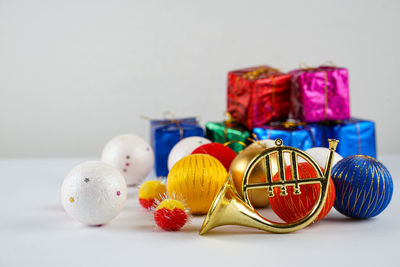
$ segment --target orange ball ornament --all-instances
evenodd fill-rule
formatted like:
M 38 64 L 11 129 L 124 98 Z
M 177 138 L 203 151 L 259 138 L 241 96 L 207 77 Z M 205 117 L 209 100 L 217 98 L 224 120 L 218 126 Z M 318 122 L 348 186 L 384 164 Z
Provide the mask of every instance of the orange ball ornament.
M 166 192 L 167 192 L 165 184 L 158 180 L 153 180 L 145 182 L 140 186 L 138 196 L 140 205 L 148 210 L 155 207 L 156 202 L 161 200 L 166 197 Z
M 201 215 L 207 213 L 215 197 L 220 190 L 227 178 L 227 172 L 222 164 L 218 160 L 211 156 L 206 154 L 192 154 L 181 159 L 173 166 L 168 175 L 167 182 L 167 189 L 170 196 L 176 199 L 183 200 L 188 207 L 191 213 L 197 215 Z
M 271 207 L 276 214 L 283 220 L 288 223 L 291 223 L 303 218 L 309 213 L 317 201 L 320 188 L 318 184 L 306 184 L 300 186 L 301 195 L 295 195 L 293 186 L 287 186 L 287 196 L 280 196 L 280 188 L 274 188 L 274 197 L 269 198 Z M 334 204 L 335 196 L 335 188 L 332 179 L 330 179 L 328 189 L 327 199 L 323 208 L 315 221 L 321 220 L 323 218 L 328 214 Z M 317 174 L 313 167 L 308 162 L 298 163 L 299 179 L 306 178 L 317 177 Z M 285 168 L 285 176 L 287 180 L 292 180 L 291 167 L 289 166 Z M 273 181 L 278 181 L 279 179 L 278 173 L 273 176 Z

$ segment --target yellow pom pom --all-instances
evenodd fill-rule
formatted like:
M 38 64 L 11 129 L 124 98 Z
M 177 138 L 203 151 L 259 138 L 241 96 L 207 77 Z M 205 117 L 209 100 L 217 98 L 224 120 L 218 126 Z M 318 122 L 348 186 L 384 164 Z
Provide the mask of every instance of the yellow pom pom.
M 166 186 L 161 181 L 157 180 L 152 180 L 150 181 L 144 182 L 140 187 L 138 196 L 140 204 L 144 207 L 144 208 L 149 209 L 153 207 L 156 201 L 161 201 L 166 195 Z
M 158 206 L 156 210 L 159 210 L 163 208 L 171 210 L 174 210 L 175 208 L 183 210 L 185 210 L 185 208 L 184 204 L 180 201 L 173 199 L 165 199 L 167 200 L 163 200 Z
M 152 180 L 150 181 L 145 182 L 140 186 L 139 193 L 139 198 L 146 199 L 156 199 L 161 200 L 161 197 L 166 194 L 166 186 L 161 181 L 157 180 Z
M 170 171 L 167 181 L 167 187 L 169 195 L 184 201 L 190 209 L 191 214 L 204 214 L 208 212 L 213 200 L 223 185 L 227 178 L 227 173 L 225 168 L 218 160 L 211 156 L 206 154 L 193 154 L 183 158 L 174 165 Z

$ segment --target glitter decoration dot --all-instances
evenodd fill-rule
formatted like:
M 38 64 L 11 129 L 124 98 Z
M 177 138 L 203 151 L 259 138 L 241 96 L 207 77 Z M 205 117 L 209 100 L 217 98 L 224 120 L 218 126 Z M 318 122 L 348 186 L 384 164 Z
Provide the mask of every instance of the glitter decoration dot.
M 128 155 L 126 155 L 126 159 L 130 159 L 130 156 Z
M 120 196 L 121 192 L 120 194 L 120 191 L 117 191 L 116 195 L 117 193 L 117 196 Z
M 124 167 L 123 172 L 127 172 L 127 168 L 126 170 Z
M 74 201 L 75 201 L 73 197 L 70 197 L 69 200 L 72 204 Z
M 129 162 L 125 164 L 127 167 L 131 165 L 130 164 Z

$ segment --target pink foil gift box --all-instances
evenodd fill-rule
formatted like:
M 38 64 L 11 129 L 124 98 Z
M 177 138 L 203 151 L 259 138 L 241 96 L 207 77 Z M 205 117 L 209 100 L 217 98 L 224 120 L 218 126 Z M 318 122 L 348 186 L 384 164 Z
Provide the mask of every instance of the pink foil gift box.
M 291 116 L 296 119 L 307 122 L 314 122 L 330 120 L 345 120 L 350 118 L 348 74 L 348 69 L 330 66 L 321 66 L 317 68 L 298 69 L 291 72 L 292 76 L 292 83 L 291 88 L 292 92 L 291 99 L 292 105 Z

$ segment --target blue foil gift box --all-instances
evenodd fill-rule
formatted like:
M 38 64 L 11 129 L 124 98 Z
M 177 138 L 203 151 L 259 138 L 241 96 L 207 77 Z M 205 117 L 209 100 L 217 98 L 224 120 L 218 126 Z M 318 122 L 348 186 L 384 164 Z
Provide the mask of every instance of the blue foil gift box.
M 266 139 L 270 139 L 274 140 L 278 138 L 282 139 L 284 145 L 295 147 L 304 150 L 317 146 L 322 146 L 322 132 L 323 128 L 318 125 L 306 125 L 302 123 L 281 123 L 278 125 L 272 125 L 254 128 L 253 133 L 261 140 Z
M 366 155 L 371 157 L 376 158 L 376 148 L 375 125 L 374 121 L 369 121 L 355 118 L 351 118 L 350 120 L 341 121 L 334 123 L 323 125 L 323 146 L 328 147 L 327 141 L 329 137 L 330 138 L 338 139 L 339 143 L 336 150 L 342 157 L 346 157 L 352 155 Z
M 198 125 L 198 120 L 194 117 L 189 118 L 174 119 L 152 120 L 150 121 L 151 143 L 155 153 L 155 171 L 157 176 L 167 176 L 169 171 L 168 168 L 168 157 L 170 152 L 174 145 L 184 138 L 192 136 L 204 136 L 204 132 L 202 128 Z

